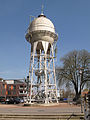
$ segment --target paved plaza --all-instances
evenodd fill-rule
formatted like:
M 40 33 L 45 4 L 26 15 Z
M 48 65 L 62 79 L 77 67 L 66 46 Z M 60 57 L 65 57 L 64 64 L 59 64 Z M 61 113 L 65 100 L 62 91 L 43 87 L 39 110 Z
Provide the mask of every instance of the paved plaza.
M 52 115 L 53 114 L 57 115 L 55 114 L 70 114 L 68 113 L 72 114 L 71 113 L 77 114 L 81 113 L 80 106 L 68 105 L 70 104 L 64 103 L 60 103 L 60 104 L 53 106 L 42 106 L 34 107 L 36 106 L 32 107 L 28 106 L 24 106 L 20 104 L 14 105 L 9 105 L 1 104 L 0 107 L 0 114 L 14 114 L 29 115 L 42 115 L 42 114 L 46 115 L 51 114 Z

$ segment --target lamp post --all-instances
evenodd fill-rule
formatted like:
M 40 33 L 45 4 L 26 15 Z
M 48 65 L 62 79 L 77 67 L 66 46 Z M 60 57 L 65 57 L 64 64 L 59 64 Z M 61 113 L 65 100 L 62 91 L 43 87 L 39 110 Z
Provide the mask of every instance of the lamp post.
M 83 113 L 83 109 L 82 100 L 82 88 L 80 88 L 81 90 L 81 113 Z M 80 69 L 79 74 L 80 72 L 80 81 L 81 83 L 82 71 L 83 69 Z
M 87 116 L 87 120 L 90 120 L 90 88 L 87 96 L 88 98 L 88 103 Z

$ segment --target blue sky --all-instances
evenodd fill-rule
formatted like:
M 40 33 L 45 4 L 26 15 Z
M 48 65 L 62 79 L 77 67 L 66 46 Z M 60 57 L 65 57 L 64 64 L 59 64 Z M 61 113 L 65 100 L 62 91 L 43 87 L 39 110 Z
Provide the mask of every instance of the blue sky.
M 25 37 L 25 31 L 27 30 L 29 23 L 29 16 L 32 15 L 36 17 L 41 13 L 41 9 L 42 3 L 44 6 L 44 13 L 54 24 L 57 32 L 59 36 L 57 44 L 58 48 L 57 61 L 57 65 L 60 65 L 60 58 L 70 51 L 74 50 L 74 49 L 78 50 L 85 49 L 90 52 L 90 0 L 0 0 L 0 77 L 5 78 L 3 79 L 14 78 L 25 78 L 28 73 L 29 63 L 30 45 L 26 42 Z

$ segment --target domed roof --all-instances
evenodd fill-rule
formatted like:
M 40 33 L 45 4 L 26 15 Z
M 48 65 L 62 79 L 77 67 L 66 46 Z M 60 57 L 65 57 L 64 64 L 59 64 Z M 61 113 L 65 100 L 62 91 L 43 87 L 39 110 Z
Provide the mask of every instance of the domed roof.
M 46 15 L 40 15 L 32 21 L 29 28 L 30 32 L 36 31 L 39 30 L 44 30 L 49 31 L 55 33 L 55 29 L 53 24 L 49 19 L 44 16 Z

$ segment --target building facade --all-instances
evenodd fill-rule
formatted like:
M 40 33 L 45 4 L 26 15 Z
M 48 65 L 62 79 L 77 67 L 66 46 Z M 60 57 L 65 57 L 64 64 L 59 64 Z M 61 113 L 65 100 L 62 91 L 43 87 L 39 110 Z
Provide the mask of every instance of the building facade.
M 1 80 L 0 83 L 0 97 L 3 97 L 1 96 L 8 98 L 13 98 L 17 97 L 22 98 L 27 96 L 27 84 L 24 82 L 20 80 Z
M 7 85 L 5 81 L 4 80 L 0 80 L 0 97 L 6 97 L 6 91 Z

